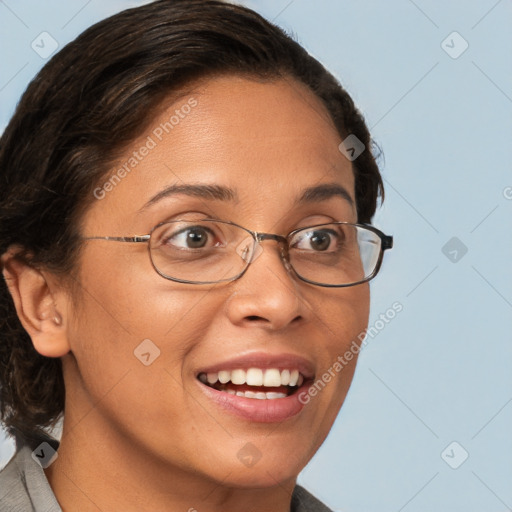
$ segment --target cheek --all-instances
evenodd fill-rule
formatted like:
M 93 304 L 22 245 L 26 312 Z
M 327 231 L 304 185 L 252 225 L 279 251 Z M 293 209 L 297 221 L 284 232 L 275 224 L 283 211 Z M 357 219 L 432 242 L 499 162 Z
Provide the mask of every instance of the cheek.
M 200 328 L 202 320 L 215 313 L 214 309 L 208 306 L 208 301 L 203 300 L 207 292 L 168 281 L 158 275 L 152 267 L 145 247 L 136 248 L 123 246 L 131 244 L 119 244 L 118 250 L 109 252 L 97 250 L 83 260 L 80 277 L 81 291 L 80 307 L 78 312 L 82 318 L 81 327 L 96 333 L 100 339 L 110 335 L 115 338 L 114 343 L 118 344 L 123 340 L 129 344 L 154 336 L 160 343 L 164 344 L 170 339 L 192 327 Z M 103 261 L 101 256 L 108 254 L 110 264 Z
M 370 305 L 370 296 L 368 283 L 363 284 L 339 290 L 335 299 L 331 299 L 324 302 L 320 309 L 323 311 L 322 320 L 329 326 L 330 338 L 330 352 L 338 353 L 351 345 L 355 339 L 360 344 L 360 339 L 368 324 Z
M 325 323 L 327 332 L 327 341 L 321 357 L 322 362 L 319 377 L 330 389 L 330 393 L 325 393 L 324 397 L 333 407 L 336 411 L 343 401 L 351 383 L 359 353 L 360 346 L 363 340 L 368 323 L 370 303 L 369 285 L 366 283 L 340 290 L 337 294 L 338 299 L 324 303 L 322 319 Z
M 137 282 L 132 276 L 128 286 L 120 268 L 110 272 L 107 279 L 104 272 L 92 272 L 85 264 L 82 268 L 81 286 L 76 306 L 70 317 L 69 338 L 75 362 L 67 371 L 66 388 L 73 398 L 74 420 L 85 416 L 90 421 L 107 421 L 126 434 L 144 438 L 149 427 L 156 424 L 177 425 L 183 424 L 183 412 L 188 406 L 183 390 L 186 368 L 185 363 L 190 352 L 203 339 L 218 313 L 216 303 L 206 291 L 198 293 L 197 289 L 174 289 L 172 284 L 158 277 L 150 284 L 142 271 Z M 153 442 L 164 446 L 168 441 L 155 434 Z M 161 435 L 169 433 L 165 429 Z
M 122 254 L 116 266 L 96 265 L 97 258 L 84 259 L 81 269 L 79 293 L 76 299 L 77 307 L 70 312 L 69 338 L 73 354 L 77 362 L 79 373 L 93 398 L 99 398 L 129 370 L 152 369 L 159 367 L 166 368 L 179 378 L 183 370 L 183 361 L 186 355 L 200 339 L 204 337 L 214 318 L 218 313 L 217 308 L 207 293 L 185 287 L 178 289 L 173 284 L 159 277 L 152 268 L 146 269 L 143 264 L 145 260 L 144 255 L 124 266 Z M 146 381 L 151 380 L 156 372 L 148 371 L 142 378 Z
M 332 354 L 330 367 L 335 366 L 334 370 L 339 370 L 335 373 L 345 373 L 344 378 L 338 379 L 338 384 L 341 389 L 341 394 L 344 399 L 353 378 L 361 344 L 362 344 L 368 324 L 370 308 L 370 302 L 369 283 L 363 284 L 347 289 L 351 299 L 346 302 L 339 315 L 342 320 L 340 327 L 343 333 L 336 347 L 336 352 Z

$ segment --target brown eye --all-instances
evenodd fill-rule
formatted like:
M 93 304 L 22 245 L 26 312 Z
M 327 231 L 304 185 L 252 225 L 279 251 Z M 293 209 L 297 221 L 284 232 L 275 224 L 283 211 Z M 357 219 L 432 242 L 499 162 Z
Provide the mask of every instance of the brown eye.
M 292 247 L 296 249 L 320 252 L 326 251 L 329 249 L 336 249 L 340 240 L 340 233 L 339 233 L 332 229 L 312 229 L 299 232 L 297 235 L 298 239 L 292 243 Z
M 324 232 L 315 232 L 310 238 L 310 244 L 313 249 L 321 251 L 324 251 L 329 248 L 331 241 L 331 236 Z
M 191 226 L 174 232 L 166 233 L 162 238 L 162 242 L 167 245 L 170 245 L 179 249 L 198 249 L 212 247 L 207 244 L 211 244 L 214 239 L 214 234 L 212 230 L 203 226 Z

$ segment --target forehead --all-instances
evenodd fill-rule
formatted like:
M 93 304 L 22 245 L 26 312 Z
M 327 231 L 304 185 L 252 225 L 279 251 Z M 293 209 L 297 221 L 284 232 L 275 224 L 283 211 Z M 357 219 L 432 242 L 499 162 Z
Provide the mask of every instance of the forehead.
M 130 219 L 135 222 L 137 213 L 159 192 L 169 187 L 190 184 L 222 185 L 236 191 L 236 202 L 239 210 L 255 208 L 258 203 L 265 211 L 290 207 L 289 202 L 300 196 L 303 189 L 326 183 L 337 183 L 344 187 L 353 198 L 354 179 L 351 164 L 337 149 L 341 139 L 327 111 L 319 99 L 303 85 L 291 79 L 282 79 L 264 82 L 232 76 L 223 76 L 201 82 L 170 104 L 163 104 L 144 132 L 124 153 L 99 185 L 106 194 L 92 206 L 92 217 L 104 214 L 105 209 Z M 252 211 L 253 216 L 263 212 Z

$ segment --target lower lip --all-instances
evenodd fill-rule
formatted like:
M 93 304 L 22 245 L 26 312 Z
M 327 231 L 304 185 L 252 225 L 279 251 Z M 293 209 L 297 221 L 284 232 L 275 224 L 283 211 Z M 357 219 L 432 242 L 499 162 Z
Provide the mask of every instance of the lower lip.
M 266 423 L 281 422 L 295 416 L 301 412 L 305 404 L 301 403 L 298 397 L 310 386 L 306 382 L 291 395 L 285 398 L 269 399 L 254 399 L 242 397 L 217 390 L 202 383 L 198 379 L 198 383 L 206 396 L 222 408 L 230 413 L 254 422 Z

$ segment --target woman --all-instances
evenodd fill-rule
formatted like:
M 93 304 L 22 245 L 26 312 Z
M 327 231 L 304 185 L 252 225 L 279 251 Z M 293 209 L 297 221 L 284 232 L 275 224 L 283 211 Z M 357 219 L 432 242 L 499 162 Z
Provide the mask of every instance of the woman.
M 159 1 L 123 12 L 93 26 L 57 54 L 30 84 L 0 142 L 0 252 L 5 285 L 1 290 L 0 379 L 2 420 L 19 445 L 17 454 L 0 474 L 0 510 L 93 511 L 320 511 L 329 510 L 295 482 L 298 474 L 326 438 L 350 386 L 369 311 L 369 281 L 378 272 L 384 250 L 392 246 L 392 239 L 369 225 L 383 190 L 367 127 L 346 91 L 315 59 L 276 27 L 248 9 L 211 0 Z M 44 433 L 63 418 L 60 443 Z

